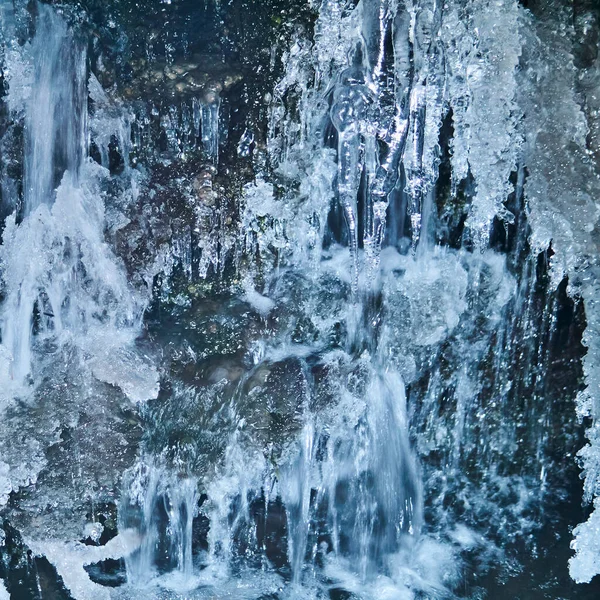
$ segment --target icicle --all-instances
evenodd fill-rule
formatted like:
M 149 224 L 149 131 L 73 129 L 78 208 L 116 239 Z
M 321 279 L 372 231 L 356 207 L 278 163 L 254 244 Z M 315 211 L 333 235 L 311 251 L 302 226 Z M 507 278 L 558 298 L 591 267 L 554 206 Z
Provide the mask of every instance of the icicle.
M 373 282 L 379 267 L 379 257 L 385 232 L 386 216 L 389 200 L 389 195 L 394 188 L 399 176 L 399 166 L 407 136 L 408 118 L 404 115 L 401 106 L 396 106 L 397 96 L 402 97 L 403 91 L 399 93 L 397 88 L 402 86 L 403 82 L 398 81 L 397 75 L 390 69 L 395 66 L 394 55 L 387 56 L 387 47 L 392 46 L 395 35 L 394 21 L 397 15 L 392 11 L 399 8 L 393 3 L 382 0 L 374 5 L 377 10 L 377 35 L 364 33 L 367 41 L 374 36 L 377 40 L 376 51 L 372 72 L 372 85 L 377 107 L 371 127 L 375 135 L 369 132 L 368 139 L 372 139 L 374 148 L 373 165 L 367 162 L 367 174 L 368 186 L 364 216 L 364 245 L 367 268 L 367 282 Z M 405 16 L 405 11 L 397 11 Z M 369 54 L 375 54 L 373 48 Z
M 364 239 L 365 251 L 369 268 L 367 280 L 371 281 L 379 266 L 379 257 L 385 231 L 387 210 L 389 202 L 389 196 L 395 186 L 398 179 L 398 169 L 407 137 L 409 121 L 397 113 L 394 119 L 394 123 L 390 138 L 384 146 L 383 154 L 373 180 L 368 191 L 368 196 L 370 200 L 370 218 L 367 222 L 367 226 Z
M 359 273 L 358 254 L 358 217 L 357 198 L 364 162 L 364 146 L 361 135 L 365 124 L 371 98 L 369 90 L 365 85 L 363 75 L 357 68 L 349 68 L 340 75 L 339 84 L 334 93 L 334 99 L 330 113 L 331 119 L 338 132 L 338 191 L 340 202 L 344 210 L 350 239 L 350 250 L 353 262 L 353 269 L 352 288 L 355 293 L 358 289 L 358 277 Z
M 410 120 L 409 139 L 403 160 L 406 174 L 406 190 L 409 196 L 409 213 L 411 222 L 412 240 L 412 249 L 415 250 L 419 240 L 421 230 L 422 208 L 422 199 L 424 183 L 423 166 L 424 131 L 426 106 L 426 91 L 423 85 L 419 84 L 411 90 L 410 103 Z
M 171 105 L 166 113 L 161 116 L 161 125 L 166 136 L 169 149 L 172 153 L 178 155 L 180 151 L 179 124 L 179 112 L 176 106 Z
M 201 103 L 197 98 L 193 98 L 192 103 L 193 121 L 195 130 L 195 134 L 198 139 L 201 134 Z
M 202 142 L 205 150 L 209 157 L 215 165 L 218 163 L 219 147 L 219 116 L 220 98 L 217 96 L 209 102 L 205 102 L 200 105 L 200 114 Z

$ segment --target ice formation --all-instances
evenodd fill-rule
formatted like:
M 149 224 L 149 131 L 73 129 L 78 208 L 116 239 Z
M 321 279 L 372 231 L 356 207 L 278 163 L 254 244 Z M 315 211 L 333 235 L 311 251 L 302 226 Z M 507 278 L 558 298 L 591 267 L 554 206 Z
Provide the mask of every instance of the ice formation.
M 132 13 L 115 11 L 100 29 L 82 8 L 25 2 L 1 3 L 0 175 L 2 215 L 0 345 L 0 509 L 34 557 L 46 557 L 74 600 L 147 597 L 326 598 L 473 598 L 482 573 L 507 578 L 523 551 L 536 556 L 537 533 L 566 492 L 577 450 L 585 478 L 584 499 L 596 509 L 574 529 L 569 570 L 575 582 L 590 582 L 600 571 L 600 323 L 597 310 L 600 93 L 596 11 L 582 3 L 463 0 L 311 0 L 308 21 L 285 31 L 256 67 L 250 52 L 240 52 L 235 67 L 227 66 L 229 28 L 242 27 L 244 44 L 256 34 L 231 17 L 225 32 L 200 50 L 189 40 L 198 24 L 181 2 L 147 9 L 174 19 L 170 27 L 131 26 Z M 230 7 L 209 3 L 202 10 L 224 28 Z M 577 416 L 586 422 L 589 444 L 579 450 Z M 116 561 L 126 582 L 101 579 Z M 0 600 L 17 585 L 9 572 L 0 586 Z

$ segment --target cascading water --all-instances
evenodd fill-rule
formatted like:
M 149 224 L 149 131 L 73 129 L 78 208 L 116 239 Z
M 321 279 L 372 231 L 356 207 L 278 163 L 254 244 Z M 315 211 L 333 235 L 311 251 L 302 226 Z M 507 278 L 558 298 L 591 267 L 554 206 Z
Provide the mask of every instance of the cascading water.
M 592 598 L 595 590 L 576 583 L 590 581 L 600 570 L 596 512 L 582 513 L 574 457 L 583 444 L 584 417 L 590 442 L 581 453 L 586 499 L 598 503 L 595 279 L 598 182 L 599 12 L 588 3 L 457 0 L 333 0 L 245 2 L 1 2 L 0 185 L 2 203 L 0 394 L 0 598 L 168 598 L 329 599 L 549 597 Z
M 88 111 L 84 110 L 86 93 L 85 84 L 85 54 L 83 49 L 68 36 L 66 26 L 50 9 L 43 7 L 38 18 L 38 32 L 31 49 L 34 66 L 32 91 L 26 110 L 25 122 L 26 132 L 22 215 L 27 218 L 42 205 L 52 205 L 54 193 L 63 174 L 68 173 L 67 178 L 77 181 L 81 164 L 86 154 L 85 119 Z M 52 317 L 52 303 L 45 290 L 38 290 L 38 276 L 33 265 L 31 272 L 15 284 L 9 293 L 10 299 L 3 331 L 4 342 L 12 354 L 12 378 L 21 381 L 29 374 L 31 363 L 31 334 L 34 304 L 40 292 L 45 295 L 41 299 L 43 316 Z M 38 214 L 35 220 L 44 220 L 46 215 Z M 19 264 L 18 268 L 23 269 L 27 262 Z

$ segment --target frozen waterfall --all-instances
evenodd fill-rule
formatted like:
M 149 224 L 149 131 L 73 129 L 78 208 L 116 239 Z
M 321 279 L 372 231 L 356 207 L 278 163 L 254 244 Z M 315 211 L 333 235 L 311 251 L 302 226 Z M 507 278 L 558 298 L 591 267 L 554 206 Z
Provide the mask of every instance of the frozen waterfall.
M 598 304 L 600 189 L 600 8 L 591 0 L 274 0 L 0 1 L 0 599 L 45 600 L 235 598 L 253 600 L 477 599 L 502 597 L 592 599 L 600 589 L 600 311 Z

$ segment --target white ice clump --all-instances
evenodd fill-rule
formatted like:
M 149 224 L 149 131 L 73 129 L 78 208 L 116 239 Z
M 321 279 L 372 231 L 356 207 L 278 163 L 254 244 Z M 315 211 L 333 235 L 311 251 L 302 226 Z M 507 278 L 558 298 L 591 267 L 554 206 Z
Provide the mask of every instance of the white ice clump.
M 262 317 L 267 317 L 275 306 L 275 302 L 271 299 L 261 294 L 251 287 L 248 287 L 243 297 L 244 301 L 251 305 Z
M 156 398 L 159 392 L 159 374 L 151 358 L 143 355 L 133 347 L 127 335 L 120 341 L 112 340 L 113 344 L 106 344 L 103 339 L 91 340 L 90 348 L 95 340 L 98 345 L 90 360 L 90 368 L 97 379 L 119 387 L 131 401 L 137 403 Z
M 579 583 L 589 583 L 595 575 L 600 574 L 600 498 L 596 498 L 594 502 L 594 511 L 587 521 L 577 526 L 573 532 L 574 538 L 571 543 L 571 547 L 577 554 L 569 560 L 569 570 L 572 578 Z
M 0 582 L 0 600 L 10 600 L 10 596 L 4 585 L 3 581 L 1 579 Z
M 453 182 L 456 186 L 470 172 L 475 181 L 476 191 L 466 225 L 477 248 L 483 250 L 487 246 L 491 225 L 495 216 L 503 213 L 503 205 L 511 191 L 509 176 L 516 167 L 522 141 L 518 126 L 521 110 L 516 102 L 517 82 L 516 77 L 521 53 L 520 10 L 518 0 L 500 0 L 492 3 L 474 0 L 466 3 L 452 2 L 444 12 L 442 19 L 442 42 L 446 50 L 446 79 L 448 103 L 452 109 L 454 132 L 452 147 Z
M 10 480 L 10 466 L 6 463 L 0 460 L 0 507 L 4 506 L 8 501 L 10 494 L 12 491 L 12 486 Z
M 277 198 L 272 184 L 260 179 L 244 188 L 243 204 L 244 208 L 241 223 L 241 233 L 245 242 L 245 252 L 254 255 L 257 251 L 267 264 L 285 259 L 295 262 L 307 261 L 311 266 L 311 272 L 317 274 L 321 256 L 321 243 L 327 216 L 328 203 L 332 193 L 332 182 L 336 169 L 331 152 L 326 149 L 316 150 L 314 170 L 306 176 L 302 177 L 297 197 L 291 198 Z M 281 166 L 281 173 L 292 178 L 300 176 L 296 168 L 292 173 L 290 163 Z
M 76 600 L 110 600 L 111 596 L 109 589 L 91 581 L 84 567 L 92 564 L 110 559 L 116 560 L 127 557 L 140 546 L 141 541 L 137 532 L 133 530 L 125 530 L 109 541 L 103 546 L 89 546 L 79 542 L 66 542 L 51 540 L 26 540 L 28 546 L 35 556 L 45 556 L 56 569 L 64 584 Z
M 47 463 L 41 444 L 35 439 L 24 440 L 24 444 L 27 454 L 23 455 L 21 446 L 21 452 L 18 457 L 14 456 L 8 457 L 4 455 L 4 460 L 0 460 L 0 508 L 6 505 L 12 492 L 17 492 L 20 488 L 36 484 L 38 475 Z

